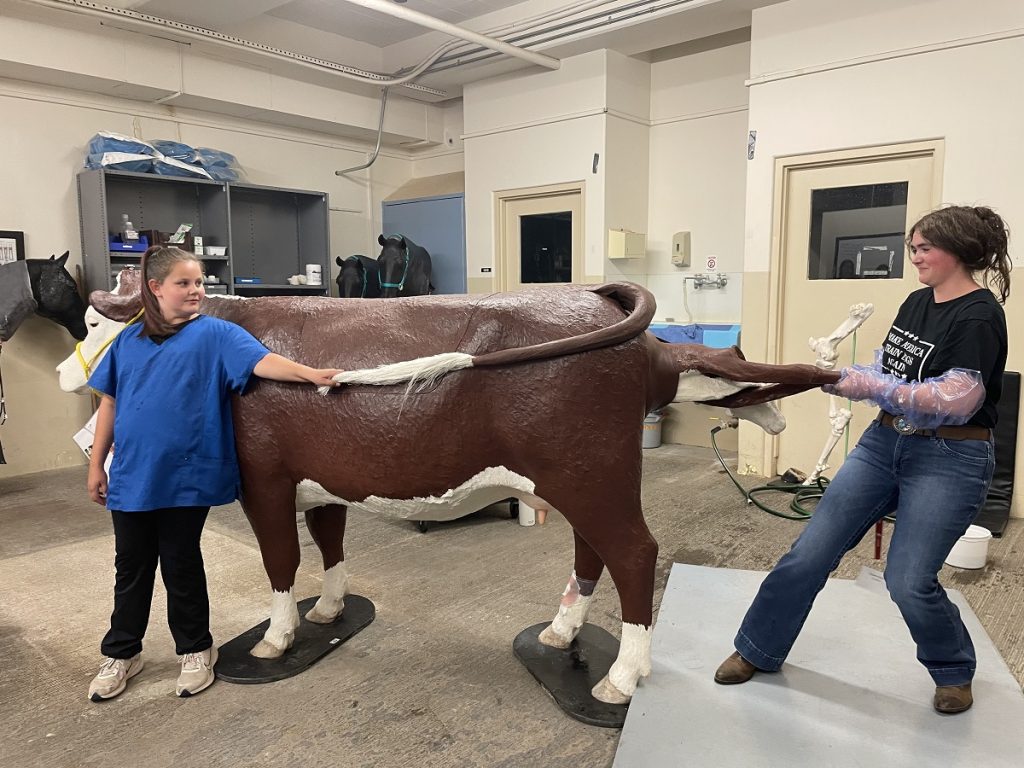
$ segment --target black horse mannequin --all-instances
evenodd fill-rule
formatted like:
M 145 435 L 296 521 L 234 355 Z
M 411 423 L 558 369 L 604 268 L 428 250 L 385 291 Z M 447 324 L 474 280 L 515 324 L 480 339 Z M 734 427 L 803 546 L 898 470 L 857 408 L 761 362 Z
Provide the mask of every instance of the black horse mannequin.
M 402 235 L 394 235 L 386 237 L 382 234 L 378 238 L 378 243 L 383 247 L 377 260 L 382 297 L 387 298 L 426 295 L 432 292 L 431 275 L 432 270 L 430 256 L 426 249 Z
M 37 303 L 36 313 L 63 326 L 78 340 L 85 340 L 87 330 L 84 318 L 86 306 L 79 293 L 76 282 L 65 266 L 70 253 L 66 250 L 60 258 L 53 256 L 48 259 L 26 259 L 33 298 Z
M 336 279 L 340 298 L 381 298 L 381 286 L 377 260 L 363 255 L 353 255 L 343 260 L 340 256 L 336 257 L 336 262 L 341 268 Z

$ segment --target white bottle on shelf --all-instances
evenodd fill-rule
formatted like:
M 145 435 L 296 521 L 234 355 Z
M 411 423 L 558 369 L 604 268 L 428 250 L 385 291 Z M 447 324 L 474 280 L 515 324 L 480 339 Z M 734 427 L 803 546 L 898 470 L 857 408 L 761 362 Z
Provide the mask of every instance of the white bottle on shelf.
M 132 223 L 128 218 L 128 214 L 124 213 L 122 217 L 121 239 L 124 244 L 136 243 L 139 239 L 139 236 Z

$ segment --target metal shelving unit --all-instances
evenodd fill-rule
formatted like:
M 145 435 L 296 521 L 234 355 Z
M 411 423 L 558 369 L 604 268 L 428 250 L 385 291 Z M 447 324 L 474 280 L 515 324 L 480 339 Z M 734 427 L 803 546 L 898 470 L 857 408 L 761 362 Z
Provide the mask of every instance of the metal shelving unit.
M 110 250 L 109 238 L 121 228 L 121 215 L 127 213 L 137 230 L 175 231 L 181 223 L 193 223 L 193 232 L 203 237 L 204 245 L 227 246 L 226 256 L 202 256 L 208 273 L 227 286 L 227 292 L 242 295 L 329 295 L 329 262 L 328 197 L 326 193 L 103 169 L 81 170 L 77 179 L 84 272 L 87 290 L 111 290 L 121 267 L 139 263 L 141 253 Z M 305 264 L 321 264 L 323 286 L 290 285 L 286 281 L 292 274 L 305 274 Z M 234 284 L 234 276 L 261 277 L 261 284 Z

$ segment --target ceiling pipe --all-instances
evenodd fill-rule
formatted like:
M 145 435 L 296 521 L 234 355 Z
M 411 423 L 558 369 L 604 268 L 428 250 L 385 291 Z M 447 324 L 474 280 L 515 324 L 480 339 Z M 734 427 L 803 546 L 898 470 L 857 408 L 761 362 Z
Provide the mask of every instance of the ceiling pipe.
M 384 119 L 387 100 L 388 88 L 386 87 L 382 89 L 380 110 L 376 144 L 372 154 L 364 164 L 342 170 L 336 170 L 334 175 L 342 176 L 352 172 L 365 169 L 371 166 L 376 160 L 380 152 L 382 140 Z
M 555 58 L 514 46 L 499 40 L 435 18 L 426 14 L 397 5 L 389 0 L 343 0 L 346 2 L 385 14 L 477 44 L 506 55 L 510 56 L 553 70 L 560 69 L 560 61 Z
M 228 48 L 275 59 L 322 72 L 326 71 L 350 80 L 382 87 L 401 86 L 444 98 L 450 95 L 446 91 L 411 82 L 433 61 L 428 61 L 403 76 L 395 77 L 364 71 L 359 69 L 249 41 L 204 28 L 126 9 L 108 6 L 86 0 L 18 0 L 18 2 L 99 18 L 101 23 L 120 24 L 151 34 L 161 31 L 184 39 Z

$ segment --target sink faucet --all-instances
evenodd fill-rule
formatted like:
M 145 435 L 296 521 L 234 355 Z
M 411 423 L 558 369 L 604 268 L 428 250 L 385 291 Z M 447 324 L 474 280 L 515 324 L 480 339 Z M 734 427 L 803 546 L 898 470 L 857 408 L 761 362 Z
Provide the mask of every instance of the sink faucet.
M 695 289 L 699 290 L 703 287 L 720 288 L 724 288 L 728 282 L 728 276 L 723 273 L 713 273 L 709 274 L 701 273 L 685 276 L 683 280 L 693 280 Z

